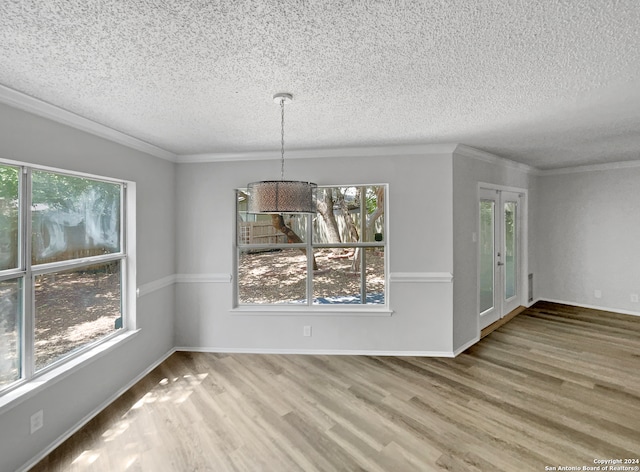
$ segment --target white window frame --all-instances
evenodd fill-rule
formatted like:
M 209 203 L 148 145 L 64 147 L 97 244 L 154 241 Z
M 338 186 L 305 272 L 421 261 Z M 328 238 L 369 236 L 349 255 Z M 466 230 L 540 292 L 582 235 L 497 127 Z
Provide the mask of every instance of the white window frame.
M 18 268 L 0 271 L 0 281 L 22 279 L 22 311 L 19 315 L 20 363 L 21 378 L 0 388 L 0 413 L 11 406 L 15 401 L 42 388 L 47 383 L 61 379 L 80 366 L 103 354 L 138 332 L 136 328 L 136 254 L 135 233 L 136 203 L 136 186 L 135 182 L 4 159 L 0 159 L 0 165 L 17 167 L 19 171 L 19 190 L 20 205 L 19 209 Z M 32 264 L 31 259 L 32 224 L 31 205 L 31 171 L 41 171 L 111 183 L 120 185 L 120 252 L 42 264 Z M 113 261 L 120 261 L 120 296 L 122 327 L 103 337 L 63 355 L 42 369 L 35 371 L 34 347 L 35 335 L 34 325 L 35 319 L 35 277 L 45 274 L 60 272 Z
M 234 189 L 234 252 L 234 265 L 233 306 L 231 311 L 236 314 L 278 313 L 283 314 L 315 314 L 369 316 L 389 316 L 393 313 L 390 307 L 390 286 L 389 282 L 390 250 L 389 184 L 385 183 L 366 183 L 364 184 L 335 184 L 318 186 L 318 191 L 325 188 L 368 187 L 380 186 L 385 188 L 384 209 L 384 220 L 383 241 L 377 242 L 314 243 L 312 223 L 310 217 L 306 228 L 305 243 L 239 244 L 238 206 L 237 191 L 247 191 L 241 188 Z M 267 248 L 274 249 L 291 249 L 300 248 L 309 251 L 326 248 L 364 248 L 381 247 L 384 251 L 384 304 L 313 304 L 313 257 L 307 257 L 307 268 L 306 285 L 307 299 L 305 304 L 239 304 L 238 278 L 240 254 L 242 250 Z M 365 275 L 361 269 L 361 285 Z M 364 255 L 361 260 L 361 264 L 366 264 Z M 363 218 L 360 225 L 365 224 Z

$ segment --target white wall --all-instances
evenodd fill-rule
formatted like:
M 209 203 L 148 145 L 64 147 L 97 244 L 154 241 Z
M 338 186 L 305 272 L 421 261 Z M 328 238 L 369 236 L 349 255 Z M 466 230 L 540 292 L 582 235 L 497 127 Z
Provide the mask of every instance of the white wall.
M 241 351 L 414 352 L 450 353 L 452 349 L 451 326 L 452 287 L 450 283 L 393 282 L 393 273 L 453 272 L 452 223 L 452 166 L 450 153 L 412 156 L 311 159 L 291 159 L 287 161 L 286 177 L 292 179 L 310 179 L 319 184 L 346 184 L 389 183 L 389 253 L 392 277 L 389 293 L 393 317 L 284 315 L 268 313 L 250 315 L 233 313 L 233 283 L 178 283 L 177 289 L 176 342 L 179 347 Z M 229 275 L 233 273 L 235 217 L 234 190 L 252 181 L 279 177 L 279 162 L 270 161 L 228 162 L 177 165 L 178 273 L 189 276 L 196 274 Z M 302 337 L 303 325 L 313 326 L 313 337 Z
M 630 294 L 640 294 L 640 167 L 539 176 L 537 212 L 539 217 L 534 234 L 538 244 L 537 257 L 536 298 L 554 300 L 631 312 L 640 314 L 640 303 L 630 302 Z M 601 299 L 594 296 L 594 290 L 602 291 Z
M 0 104 L 0 157 L 20 161 L 129 180 L 137 183 L 137 268 L 138 286 L 175 273 L 175 165 L 94 136 Z M 30 461 L 160 358 L 173 347 L 174 286 L 169 286 L 138 299 L 137 320 L 141 332 L 135 337 L 59 382 L 44 389 L 0 415 L 0 471 L 13 471 Z M 44 410 L 44 427 L 33 435 L 29 435 L 29 417 L 40 409 Z
M 478 186 L 480 182 L 506 187 L 515 187 L 528 190 L 527 195 L 530 201 L 535 180 L 535 176 L 524 169 L 516 167 L 511 163 L 503 161 L 490 162 L 490 156 L 484 156 L 488 161 L 468 156 L 468 153 L 482 155 L 473 151 L 456 150 L 453 159 L 453 226 L 454 270 L 453 305 L 453 346 L 456 351 L 479 337 L 479 328 L 477 275 L 478 271 L 477 244 L 472 238 L 472 234 L 478 232 Z M 528 206 L 529 222 L 534 212 L 529 203 Z M 528 253 L 532 255 L 530 246 Z

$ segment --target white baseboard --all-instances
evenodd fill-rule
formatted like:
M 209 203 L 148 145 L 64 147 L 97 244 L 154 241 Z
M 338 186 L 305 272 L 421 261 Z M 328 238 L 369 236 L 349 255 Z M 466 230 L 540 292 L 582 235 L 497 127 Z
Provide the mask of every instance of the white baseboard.
M 458 348 L 453 352 L 453 357 L 456 357 L 467 349 L 471 346 L 480 341 L 480 336 L 477 336 L 469 341 Z
M 542 300 L 538 298 L 537 298 L 533 300 L 529 302 L 528 301 L 526 307 L 528 308 L 532 306 L 539 301 L 544 301 Z
M 544 301 L 552 303 L 556 303 L 560 304 L 576 306 L 584 308 L 593 309 L 597 310 L 604 311 L 635 316 L 640 316 L 640 312 L 620 309 L 610 307 L 606 307 L 587 304 L 580 303 L 573 301 L 567 301 L 545 298 L 537 299 L 530 306 L 539 301 Z
M 212 347 L 176 347 L 175 351 L 192 352 L 217 353 L 252 354 L 284 354 L 307 355 L 349 355 L 372 356 L 394 356 L 401 357 L 405 356 L 414 357 L 445 357 L 449 358 L 454 357 L 454 353 L 450 351 L 399 351 L 355 350 L 310 349 L 276 349 L 254 348 L 234 348 Z
M 37 455 L 29 460 L 26 464 L 19 468 L 16 472 L 26 472 L 49 454 L 75 433 L 137 383 L 141 380 L 177 350 L 173 348 L 128 383 L 78 422 Z

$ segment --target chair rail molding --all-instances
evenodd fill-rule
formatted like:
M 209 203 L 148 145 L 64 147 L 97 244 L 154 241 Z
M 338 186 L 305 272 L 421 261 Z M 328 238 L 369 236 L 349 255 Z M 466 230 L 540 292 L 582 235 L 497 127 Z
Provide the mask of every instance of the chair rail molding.
M 390 274 L 390 281 L 393 283 L 453 283 L 453 275 L 449 272 L 394 272 Z

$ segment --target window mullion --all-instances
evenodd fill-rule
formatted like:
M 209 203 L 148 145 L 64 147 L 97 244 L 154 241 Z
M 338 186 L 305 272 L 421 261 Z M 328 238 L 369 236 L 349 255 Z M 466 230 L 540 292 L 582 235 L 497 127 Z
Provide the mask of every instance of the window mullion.
M 346 248 L 344 247 L 353 248 L 367 248 L 371 247 L 376 248 L 383 247 L 386 245 L 382 242 L 359 242 L 355 243 L 349 242 L 343 243 L 314 243 L 314 248 L 318 249 L 331 248 Z
M 25 275 L 25 271 L 23 269 L 19 268 L 20 269 L 14 269 L 8 270 L 1 272 L 0 278 L 0 282 L 7 280 L 23 277 Z
M 34 371 L 35 323 L 34 318 L 35 294 L 34 277 L 32 271 L 31 261 L 32 243 L 32 193 L 31 170 L 25 167 L 22 175 L 21 214 L 22 219 L 21 234 L 22 239 L 21 246 L 21 263 L 25 273 L 23 281 L 22 304 L 22 313 L 21 354 L 22 360 L 23 378 L 27 380 L 33 376 Z
M 366 304 L 367 287 L 366 282 L 366 248 L 361 248 L 360 267 L 360 282 L 361 300 L 361 304 Z
M 129 299 L 128 287 L 129 288 L 127 267 L 128 263 L 127 257 L 122 257 L 120 264 L 120 322 L 119 327 L 116 322 L 115 327 L 125 329 L 129 326 L 128 311 L 129 306 L 127 302 Z M 126 237 L 128 216 L 126 210 L 127 194 L 127 185 L 123 183 L 120 187 L 120 223 L 119 228 L 120 232 L 119 236 L 120 240 L 120 252 L 123 254 L 128 254 L 127 238 Z
M 80 268 L 86 266 L 126 259 L 126 255 L 122 253 L 116 253 L 112 254 L 108 254 L 78 259 L 73 259 L 37 265 L 35 267 L 31 267 L 31 273 L 34 275 L 43 275 L 43 274 L 59 272 L 76 268 Z
M 271 244 L 242 244 L 237 246 L 240 250 L 270 249 L 306 249 L 308 245 L 307 241 L 302 243 L 293 243 Z
M 26 244 L 29 239 L 27 229 L 28 210 L 29 206 L 26 204 L 31 202 L 28 199 L 30 191 L 30 186 L 27 184 L 30 179 L 30 170 L 25 166 L 20 167 L 20 172 L 18 182 L 18 260 L 18 267 L 23 273 L 26 269 Z
M 307 299 L 307 305 L 310 306 L 313 304 L 313 290 L 314 266 L 313 262 L 315 257 L 313 242 L 313 219 L 311 215 L 306 215 L 307 220 L 306 225 L 306 235 L 307 257 L 307 277 L 306 281 Z
M 366 304 L 366 266 L 365 262 L 366 254 L 366 248 L 362 247 L 359 248 L 360 254 L 360 300 L 361 304 Z M 366 241 L 366 227 L 367 229 L 366 220 L 367 215 L 366 200 L 366 187 L 363 187 L 363 191 L 361 191 L 360 196 L 361 197 L 360 202 L 361 226 L 360 239 L 362 242 Z
M 123 254 L 128 254 L 127 241 L 127 224 L 128 218 L 126 206 L 127 198 L 127 184 L 122 184 L 120 190 L 120 252 Z

